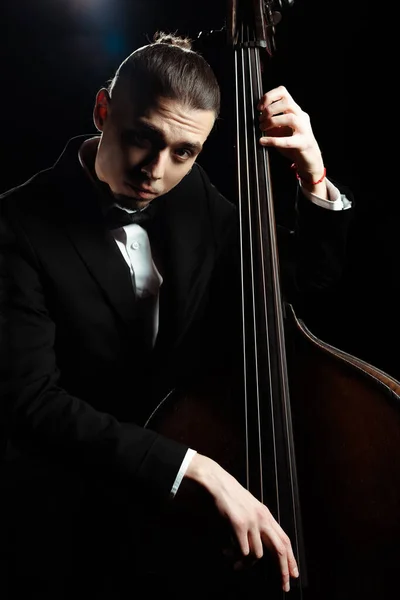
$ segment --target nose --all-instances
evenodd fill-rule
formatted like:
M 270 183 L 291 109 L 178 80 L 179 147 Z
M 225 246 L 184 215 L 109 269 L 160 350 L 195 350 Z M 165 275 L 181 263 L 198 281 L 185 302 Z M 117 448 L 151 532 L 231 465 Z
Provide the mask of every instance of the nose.
M 141 172 L 145 174 L 150 180 L 159 180 L 163 178 L 166 170 L 168 157 L 167 156 L 167 149 L 156 152 L 157 154 L 150 156 L 146 162 L 141 168 Z

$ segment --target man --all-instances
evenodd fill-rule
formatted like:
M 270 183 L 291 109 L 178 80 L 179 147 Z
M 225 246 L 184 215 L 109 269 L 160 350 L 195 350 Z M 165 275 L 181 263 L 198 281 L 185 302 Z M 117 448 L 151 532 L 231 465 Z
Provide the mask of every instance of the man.
M 190 49 L 190 40 L 160 34 L 153 43 L 137 50 L 122 63 L 109 88 L 97 93 L 93 119 L 100 135 L 72 138 L 55 165 L 2 196 L 1 212 L 6 231 L 3 248 L 12 283 L 9 300 L 10 347 L 14 395 L 12 426 L 7 452 L 4 492 L 12 503 L 6 565 L 12 594 L 35 589 L 42 597 L 70 598 L 76 587 L 99 597 L 123 598 L 132 576 L 132 587 L 144 570 L 145 539 L 138 535 L 146 504 L 155 516 L 160 506 L 173 505 L 191 482 L 205 493 L 222 521 L 226 522 L 239 552 L 239 563 L 261 559 L 265 547 L 277 559 L 285 592 L 299 573 L 290 540 L 270 511 L 211 457 L 188 444 L 143 426 L 163 393 L 203 358 L 215 341 L 208 337 L 218 319 L 229 321 L 229 291 L 224 299 L 226 315 L 214 299 L 214 283 L 223 280 L 234 289 L 231 244 L 236 232 L 236 208 L 218 193 L 196 161 L 219 115 L 220 91 L 208 63 Z M 259 104 L 262 145 L 280 148 L 297 167 L 299 182 L 299 214 L 306 224 L 308 256 L 315 254 L 318 269 L 298 269 L 308 274 L 306 282 L 297 281 L 300 290 L 319 286 L 318 273 L 325 285 L 339 275 L 351 202 L 326 179 L 322 157 L 308 118 L 283 87 L 265 93 Z M 190 561 L 179 563 L 172 577 L 174 593 L 178 593 Z M 214 329 L 216 348 L 222 341 Z

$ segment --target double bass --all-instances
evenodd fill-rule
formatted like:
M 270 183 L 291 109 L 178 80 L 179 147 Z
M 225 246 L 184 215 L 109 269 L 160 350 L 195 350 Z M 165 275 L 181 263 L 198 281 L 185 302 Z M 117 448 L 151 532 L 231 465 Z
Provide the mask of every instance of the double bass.
M 278 573 L 267 557 L 241 576 L 238 597 L 278 599 L 288 596 L 294 599 L 315 600 L 384 600 L 396 597 L 396 578 L 400 559 L 400 383 L 372 365 L 319 339 L 282 297 L 269 153 L 258 144 L 257 103 L 262 95 L 269 64 L 275 54 L 275 29 L 281 17 L 281 10 L 293 2 L 280 0 L 230 0 L 227 37 L 231 49 L 235 86 L 237 201 L 240 227 L 242 339 L 240 386 L 232 385 L 232 373 L 171 392 L 150 416 L 145 426 L 185 443 L 219 462 L 260 500 L 266 503 L 291 540 L 301 575 L 287 594 L 282 593 Z M 174 557 L 178 547 L 190 556 L 194 574 L 211 577 L 225 568 L 206 540 L 229 535 L 218 523 L 215 515 L 202 509 L 208 503 L 204 497 L 197 505 L 196 494 L 176 498 L 177 513 L 163 514 L 159 530 L 167 531 L 165 545 L 160 544 L 160 563 L 170 569 L 166 556 Z M 170 539 L 178 539 L 177 549 L 172 547 Z M 202 548 L 197 554 L 190 554 L 193 547 Z

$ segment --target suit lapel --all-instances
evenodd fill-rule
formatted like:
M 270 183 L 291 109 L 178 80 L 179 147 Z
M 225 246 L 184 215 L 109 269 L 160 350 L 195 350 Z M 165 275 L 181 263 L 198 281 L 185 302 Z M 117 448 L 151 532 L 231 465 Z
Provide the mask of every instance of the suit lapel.
M 129 269 L 111 234 L 100 224 L 93 224 L 90 228 L 80 223 L 68 223 L 66 227 L 67 233 L 75 248 L 91 275 L 96 281 L 103 293 L 105 298 L 124 322 L 129 324 L 135 320 L 135 295 Z
M 63 180 L 67 183 L 62 191 L 62 223 L 69 238 L 93 278 L 97 283 L 105 299 L 115 311 L 125 324 L 132 324 L 136 318 L 135 301 L 135 295 L 129 268 L 120 251 L 111 233 L 105 225 L 98 193 L 80 165 L 77 156 L 79 147 L 83 140 L 79 138 L 61 158 L 55 169 L 56 180 L 57 182 L 60 170 L 64 171 Z

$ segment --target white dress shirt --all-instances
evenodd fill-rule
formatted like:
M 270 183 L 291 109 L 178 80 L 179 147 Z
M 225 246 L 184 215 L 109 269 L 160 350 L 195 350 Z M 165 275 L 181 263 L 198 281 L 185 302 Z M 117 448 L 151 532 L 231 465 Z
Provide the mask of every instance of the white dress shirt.
M 116 242 L 123 256 L 129 267 L 133 284 L 135 289 L 136 296 L 139 300 L 138 305 L 138 309 L 141 313 L 140 318 L 144 321 L 145 341 L 152 349 L 156 341 L 159 324 L 159 289 L 163 281 L 163 278 L 157 269 L 153 260 L 148 236 L 146 231 L 139 224 L 130 224 L 112 231 Z

